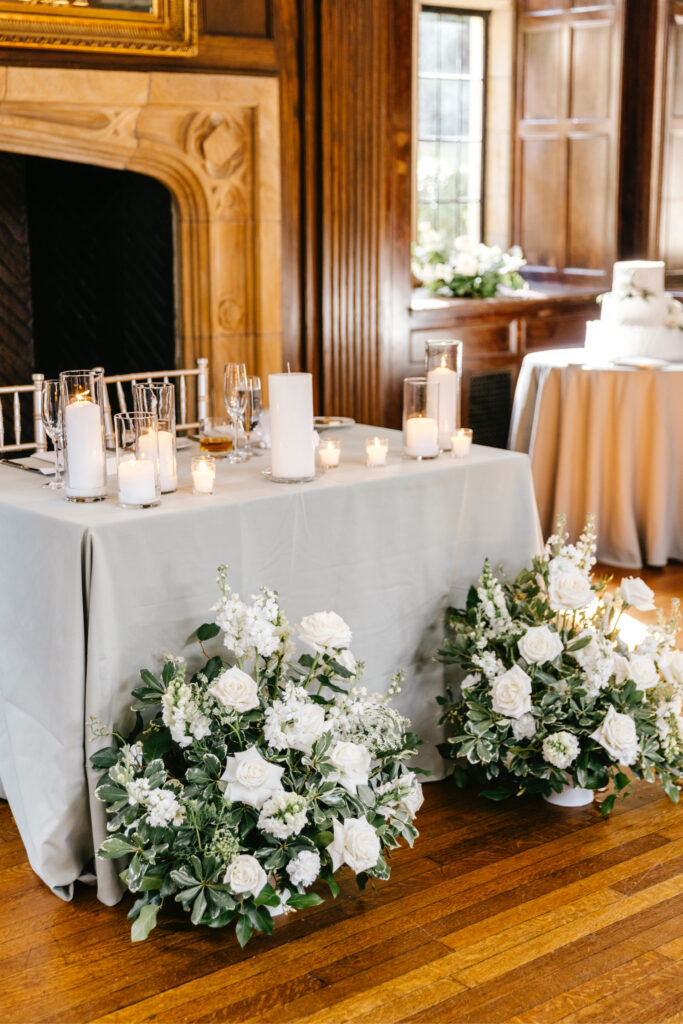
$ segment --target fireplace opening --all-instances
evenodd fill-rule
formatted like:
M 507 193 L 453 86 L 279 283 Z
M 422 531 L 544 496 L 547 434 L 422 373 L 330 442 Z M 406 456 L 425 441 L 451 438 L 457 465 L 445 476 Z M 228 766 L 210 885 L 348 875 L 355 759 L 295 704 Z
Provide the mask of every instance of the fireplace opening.
M 40 157 L 0 153 L 0 322 L 0 383 L 29 383 L 32 371 L 54 377 L 63 369 L 102 365 L 107 373 L 168 369 L 176 365 L 172 198 L 167 189 L 158 180 L 137 173 Z

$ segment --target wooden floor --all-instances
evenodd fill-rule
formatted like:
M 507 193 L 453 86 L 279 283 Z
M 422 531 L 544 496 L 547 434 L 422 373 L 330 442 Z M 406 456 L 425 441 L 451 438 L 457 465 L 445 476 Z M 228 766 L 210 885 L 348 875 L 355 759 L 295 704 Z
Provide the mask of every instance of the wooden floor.
M 32 873 L 6 803 L 0 803 L 0 1020 L 2 1024 L 112 1022 L 306 1022 L 318 1024 L 413 1022 L 417 1024 L 535 1024 L 595 1022 L 602 1024 L 683 1024 L 683 808 L 671 804 L 657 789 L 643 784 L 604 821 L 595 807 L 567 810 L 554 808 L 535 798 L 494 805 L 442 782 L 430 784 L 418 820 L 421 834 L 414 851 L 402 850 L 394 856 L 392 879 L 360 897 L 351 877 L 345 877 L 339 899 L 278 921 L 273 939 L 257 938 L 242 952 L 231 934 L 191 928 L 182 914 L 170 912 L 145 944 L 130 945 L 126 913 L 129 901 L 110 909 L 98 903 L 92 890 L 81 886 L 73 903 L 62 903 Z M 644 575 L 661 596 L 683 594 L 683 566 Z

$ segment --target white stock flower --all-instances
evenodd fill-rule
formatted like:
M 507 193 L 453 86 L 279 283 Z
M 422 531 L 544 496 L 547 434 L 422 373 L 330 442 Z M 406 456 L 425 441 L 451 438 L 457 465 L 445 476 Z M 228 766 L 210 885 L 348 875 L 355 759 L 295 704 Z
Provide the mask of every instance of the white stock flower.
M 683 651 L 676 649 L 674 650 L 670 649 L 663 652 L 659 659 L 659 666 L 662 676 L 666 682 L 672 685 L 677 684 L 683 684 Z
M 331 749 L 329 753 L 329 759 L 337 770 L 339 782 L 351 795 L 355 795 L 358 785 L 367 785 L 368 781 L 371 759 L 370 753 L 364 745 L 346 741 L 338 741 Z
M 239 713 L 244 713 L 259 706 L 259 700 L 256 682 L 252 677 L 237 667 L 233 667 L 221 673 L 209 688 L 208 692 L 214 696 L 220 704 Z
M 634 608 L 639 611 L 650 611 L 655 609 L 654 600 L 655 595 L 652 589 L 648 587 L 642 579 L 634 577 L 622 578 L 617 594 L 625 602 Z
M 549 629 L 547 625 L 529 628 L 525 634 L 518 642 L 519 653 L 529 664 L 541 664 L 552 661 L 563 651 L 563 645 L 557 633 Z
M 297 834 L 305 827 L 308 807 L 308 800 L 300 795 L 282 790 L 274 793 L 262 806 L 258 822 L 258 828 L 271 834 L 280 839 L 284 839 Z
M 256 747 L 252 746 L 246 750 L 227 758 L 226 767 L 221 778 L 228 783 L 225 792 L 226 798 L 232 802 L 242 802 L 260 810 L 264 803 L 277 791 L 282 790 L 281 778 L 285 768 L 270 763 L 263 758 Z
M 633 764 L 637 760 L 640 748 L 635 723 L 631 716 L 617 712 L 611 705 L 605 717 L 600 725 L 591 735 L 616 761 L 626 766 Z
M 301 639 L 318 651 L 322 653 L 350 647 L 352 636 L 351 630 L 344 620 L 335 612 L 322 611 L 303 618 L 297 627 Z
M 582 609 L 587 606 L 594 597 L 589 578 L 577 570 L 561 571 L 550 574 L 548 593 L 550 608 L 555 611 Z
M 636 685 L 638 689 L 644 692 L 656 685 L 659 681 L 659 676 L 653 658 L 647 655 L 632 654 L 629 659 L 629 670 L 627 678 L 631 679 Z
M 542 751 L 544 759 L 551 765 L 563 770 L 569 767 L 580 753 L 580 746 L 576 736 L 564 730 L 550 735 L 543 740 Z
M 333 823 L 334 831 L 334 839 L 328 850 L 332 858 L 333 872 L 345 863 L 357 874 L 375 866 L 381 853 L 381 846 L 379 838 L 375 830 L 365 817 L 344 819 L 343 823 L 335 819 Z
M 307 888 L 314 883 L 320 873 L 321 865 L 320 857 L 317 851 L 306 850 L 302 850 L 286 865 L 286 870 L 293 885 L 303 888 Z
M 511 727 L 514 737 L 518 740 L 531 739 L 535 735 L 536 729 L 536 725 L 533 716 L 529 713 L 525 713 L 516 719 L 511 719 Z
M 150 791 L 150 784 L 148 779 L 144 778 L 139 778 L 131 781 L 126 784 L 126 788 L 129 799 L 128 801 L 131 806 L 137 803 L 144 803 Z
M 266 873 L 256 858 L 248 854 L 240 854 L 228 865 L 223 882 L 229 886 L 234 895 L 248 894 L 257 897 L 268 881 Z
M 520 718 L 524 714 L 531 711 L 531 679 L 519 666 L 515 665 L 506 672 L 493 680 L 491 687 L 493 711 L 514 719 Z
M 165 827 L 171 824 L 178 826 L 184 821 L 185 811 L 179 804 L 175 795 L 170 790 L 158 789 L 152 791 L 147 795 L 145 803 L 148 809 L 148 816 L 149 824 L 153 827 Z

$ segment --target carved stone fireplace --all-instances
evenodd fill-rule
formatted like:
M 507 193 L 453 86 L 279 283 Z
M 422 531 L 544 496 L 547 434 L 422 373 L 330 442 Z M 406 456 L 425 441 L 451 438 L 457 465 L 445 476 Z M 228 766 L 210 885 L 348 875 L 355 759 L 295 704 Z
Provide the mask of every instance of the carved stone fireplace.
M 264 377 L 281 369 L 280 251 L 281 233 L 278 85 L 275 79 L 228 75 L 195 75 L 172 72 L 130 72 L 0 67 L 0 150 L 136 171 L 159 179 L 172 193 L 175 219 L 175 271 L 179 362 L 191 366 L 198 355 L 209 357 L 214 402 L 220 402 L 223 363 L 228 360 L 245 361 L 249 370 Z

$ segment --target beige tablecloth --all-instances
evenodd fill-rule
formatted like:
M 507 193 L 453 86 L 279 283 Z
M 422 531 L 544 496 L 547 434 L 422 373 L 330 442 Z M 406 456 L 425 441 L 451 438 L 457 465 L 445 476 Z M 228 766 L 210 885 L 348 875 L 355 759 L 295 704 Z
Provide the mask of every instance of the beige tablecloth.
M 189 452 L 179 459 L 180 491 L 164 497 L 160 508 L 137 511 L 119 509 L 114 500 L 88 506 L 71 504 L 41 486 L 45 478 L 0 466 L 0 775 L 34 870 L 62 896 L 70 897 L 75 879 L 84 875 L 106 826 L 102 805 L 93 797 L 94 775 L 85 765 L 90 754 L 107 740 L 89 741 L 87 722 L 92 714 L 107 728 L 128 729 L 132 724 L 130 691 L 142 666 L 157 670 L 165 653 L 182 654 L 197 664 L 198 647 L 184 644 L 217 599 L 216 566 L 227 562 L 232 589 L 249 596 L 263 583 L 277 589 L 291 622 L 320 609 L 336 610 L 352 626 L 354 654 L 366 663 L 365 682 L 369 689 L 386 692 L 392 673 L 404 667 L 407 677 L 398 705 L 425 740 L 423 763 L 440 775 L 444 768 L 433 744 L 441 739 L 435 695 L 443 689 L 443 668 L 433 660 L 443 634 L 444 611 L 449 602 L 462 603 L 487 554 L 514 574 L 537 549 L 540 539 L 528 457 L 480 447 L 464 462 L 445 456 L 429 462 L 402 461 L 400 435 L 390 430 L 389 466 L 379 471 L 364 466 L 364 439 L 376 429 L 356 427 L 331 433 L 342 441 L 342 466 L 305 485 L 277 485 L 263 478 L 260 471 L 270 463 L 267 455 L 240 466 L 220 465 L 216 494 L 197 498 L 190 493 Z M 96 861 L 98 896 L 106 903 L 116 902 L 121 890 L 111 861 Z
M 598 517 L 598 559 L 611 565 L 629 568 L 664 565 L 670 559 L 683 559 L 683 364 L 671 364 L 654 370 L 617 366 L 586 366 L 584 349 L 539 352 L 524 357 L 515 395 L 509 440 L 510 449 L 529 452 L 543 536 L 552 534 L 557 514 L 566 513 L 569 533 L 577 535 L 590 511 Z

